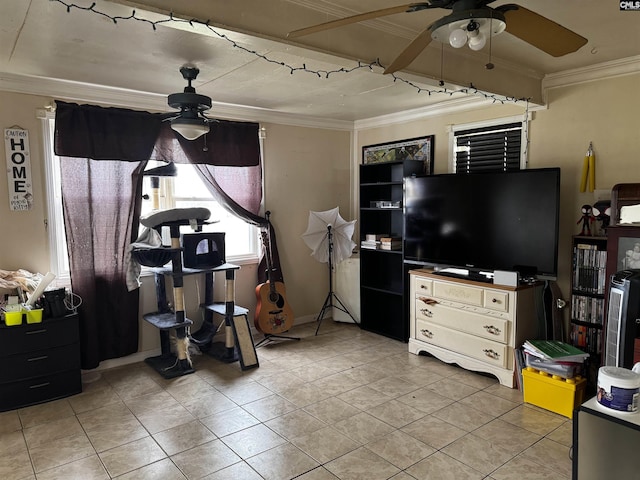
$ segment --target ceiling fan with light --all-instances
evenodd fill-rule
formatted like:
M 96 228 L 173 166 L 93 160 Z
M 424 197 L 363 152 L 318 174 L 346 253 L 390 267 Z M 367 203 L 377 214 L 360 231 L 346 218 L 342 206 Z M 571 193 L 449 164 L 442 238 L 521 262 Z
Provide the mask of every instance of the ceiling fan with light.
M 425 28 L 400 54 L 386 69 L 384 73 L 393 73 L 406 67 L 434 40 L 459 48 L 467 44 L 473 50 L 481 50 L 490 38 L 505 31 L 552 56 L 557 57 L 574 52 L 587 43 L 587 39 L 559 24 L 541 15 L 516 4 L 506 4 L 493 8 L 488 6 L 493 0 L 431 0 L 424 2 L 412 3 L 368 12 L 293 31 L 288 34 L 289 39 L 319 32 L 346 25 L 400 13 L 410 13 L 437 8 L 451 10 L 451 13 L 437 20 Z
M 188 83 L 183 92 L 168 95 L 168 103 L 170 107 L 181 110 L 176 113 L 166 114 L 164 120 L 169 120 L 171 123 L 171 128 L 188 140 L 195 140 L 204 134 L 209 132 L 209 123 L 217 121 L 208 117 L 203 113 L 211 108 L 212 102 L 210 97 L 196 93 L 195 89 L 192 85 L 192 81 L 196 79 L 199 72 L 199 68 L 193 66 L 185 65 L 179 69 L 183 77 Z

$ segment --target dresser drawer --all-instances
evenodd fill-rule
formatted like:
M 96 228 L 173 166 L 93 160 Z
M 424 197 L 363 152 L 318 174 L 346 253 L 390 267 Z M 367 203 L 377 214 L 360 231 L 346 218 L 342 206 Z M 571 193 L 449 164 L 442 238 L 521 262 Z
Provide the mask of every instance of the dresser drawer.
M 434 282 L 433 287 L 433 295 L 438 298 L 448 300 L 454 301 L 470 305 L 479 306 L 483 306 L 484 296 L 484 289 L 467 285 L 444 282 Z
M 483 303 L 485 308 L 494 310 L 502 312 L 509 312 L 509 296 L 507 292 L 498 291 L 494 290 L 484 290 L 484 301 Z
M 80 371 L 80 349 L 78 343 L 32 352 L 24 353 L 13 355 L 7 358 L 3 359 L 4 367 L 0 371 L 0 382 L 7 382 L 45 375 L 57 372 L 75 369 Z
M 53 347 L 75 343 L 79 342 L 78 316 L 75 314 L 69 316 L 52 319 L 45 319 L 42 323 L 34 324 L 24 324 L 20 326 L 15 326 L 0 328 L 0 357 L 21 353 L 37 351 L 47 349 Z
M 432 295 L 433 289 L 432 284 L 433 286 L 433 281 L 430 279 L 424 277 L 414 276 L 414 283 L 413 285 L 415 294 L 418 295 L 418 294 L 427 295 Z
M 415 299 L 415 314 L 417 319 L 444 326 L 451 329 L 465 332 L 502 343 L 508 343 L 509 335 L 509 320 L 496 316 L 488 316 L 486 310 L 470 306 L 465 307 L 458 304 L 447 305 L 445 301 L 439 302 L 427 297 L 418 295 Z
M 495 342 L 454 330 L 419 319 L 416 323 L 416 339 L 442 347 L 448 350 L 456 352 L 482 361 L 486 363 L 504 368 L 511 367 L 508 356 L 509 348 L 507 345 Z
M 4 411 L 27 406 L 68 396 L 82 392 L 81 374 L 79 369 L 19 381 L 0 384 L 0 411 Z
M 486 289 L 460 284 L 455 284 L 443 282 L 433 282 L 433 296 L 440 299 L 448 300 L 458 302 L 462 304 L 471 305 L 501 312 L 509 312 L 509 296 L 508 292 L 490 289 Z

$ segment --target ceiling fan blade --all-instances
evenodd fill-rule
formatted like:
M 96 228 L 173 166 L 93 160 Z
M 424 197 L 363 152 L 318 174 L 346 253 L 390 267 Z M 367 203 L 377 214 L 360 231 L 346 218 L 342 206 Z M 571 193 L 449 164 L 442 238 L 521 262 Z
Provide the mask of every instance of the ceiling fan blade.
M 393 73 L 406 67 L 428 46 L 432 39 L 430 28 L 427 28 L 416 37 L 385 70 L 383 74 Z
M 587 39 L 559 24 L 521 6 L 513 4 L 506 4 L 495 8 L 505 16 L 506 22 L 506 31 L 552 56 L 559 57 L 576 51 L 587 43 Z
M 287 34 L 287 38 L 294 38 L 335 28 L 346 25 L 390 15 L 400 13 L 417 11 L 429 8 L 434 8 L 427 2 L 422 3 L 413 3 L 377 10 L 340 19 L 293 31 Z

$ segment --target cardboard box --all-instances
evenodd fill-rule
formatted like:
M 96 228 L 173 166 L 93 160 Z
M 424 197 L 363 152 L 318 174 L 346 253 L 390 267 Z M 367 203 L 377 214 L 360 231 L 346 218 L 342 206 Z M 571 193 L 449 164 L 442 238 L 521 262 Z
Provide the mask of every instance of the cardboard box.
M 571 419 L 573 415 L 574 408 L 582 404 L 586 383 L 586 379 L 578 376 L 568 380 L 558 376 L 553 376 L 545 372 L 539 371 L 531 367 L 528 367 L 523 370 L 523 379 L 524 401 L 528 403 L 567 417 Z

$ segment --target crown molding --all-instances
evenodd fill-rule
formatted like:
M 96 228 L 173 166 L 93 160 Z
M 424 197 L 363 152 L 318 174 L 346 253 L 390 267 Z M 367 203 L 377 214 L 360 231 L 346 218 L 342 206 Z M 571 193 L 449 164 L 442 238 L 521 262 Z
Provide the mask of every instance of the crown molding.
M 487 99 L 475 97 L 460 97 L 462 98 L 452 99 L 434 105 L 422 107 L 401 112 L 354 121 L 355 130 L 360 130 L 380 127 L 393 124 L 405 123 L 435 116 L 479 108 L 490 103 Z
M 551 74 L 546 75 L 542 82 L 543 92 L 550 89 L 574 85 L 594 81 L 603 80 L 620 76 L 636 74 L 640 72 L 640 56 L 635 56 L 602 63 L 581 68 L 567 70 Z
M 216 113 L 216 117 L 241 121 L 268 122 L 286 125 L 337 130 L 351 131 L 409 122 L 426 118 L 485 107 L 494 102 L 485 98 L 469 96 L 449 100 L 433 105 L 386 115 L 353 121 L 347 121 L 285 113 L 261 108 L 217 102 L 213 102 L 213 109 Z M 162 112 L 167 112 L 166 95 L 57 79 L 0 72 L 0 91 L 43 96 L 61 100 L 140 109 Z M 615 61 L 607 62 L 583 68 L 569 70 L 547 75 L 543 80 L 543 92 L 552 89 L 615 77 L 640 73 L 640 55 Z M 545 106 L 530 105 L 531 111 Z
M 569 70 L 545 76 L 542 82 L 543 92 L 553 88 L 575 85 L 592 81 L 603 80 L 620 76 L 640 73 L 640 55 L 603 63 L 583 68 Z M 492 100 L 480 97 L 465 97 L 440 103 L 435 105 L 367 119 L 358 120 L 354 122 L 355 131 L 360 130 L 385 126 L 393 124 L 405 123 L 430 117 L 483 108 L 493 104 Z M 541 105 L 529 103 L 529 111 L 543 110 L 549 107 L 546 102 Z
M 84 102 L 94 104 L 146 110 L 157 112 L 169 112 L 166 95 L 72 81 L 0 72 L 0 91 L 43 96 L 54 99 L 75 102 Z M 217 118 L 240 121 L 265 122 L 304 127 L 352 131 L 354 125 L 352 121 L 339 120 L 279 112 L 267 109 L 219 102 L 213 101 L 212 110 Z
M 433 105 L 405 111 L 397 113 L 360 120 L 354 122 L 356 131 L 415 121 L 427 118 L 445 115 L 484 108 L 489 106 L 495 104 L 495 100 L 484 97 L 472 95 L 450 100 Z M 530 103 L 529 110 L 536 109 L 541 107 Z M 527 105 L 522 101 L 523 108 Z
M 435 116 L 481 108 L 494 102 L 483 97 L 468 96 L 448 100 L 431 106 L 427 106 L 396 113 L 354 121 L 348 121 L 286 113 L 254 107 L 217 102 L 212 102 L 212 108 L 216 117 L 230 120 L 277 124 L 312 128 L 351 131 L 409 122 Z M 147 110 L 157 112 L 167 112 L 166 95 L 64 80 L 0 72 L 0 91 L 42 96 L 57 100 Z
M 9 92 L 50 97 L 61 100 L 77 102 L 90 102 L 95 104 L 121 107 L 125 107 L 157 111 L 166 111 L 166 97 L 161 95 L 121 88 L 101 86 L 87 83 L 27 75 L 16 74 L 5 72 L 0 72 L 0 90 Z

